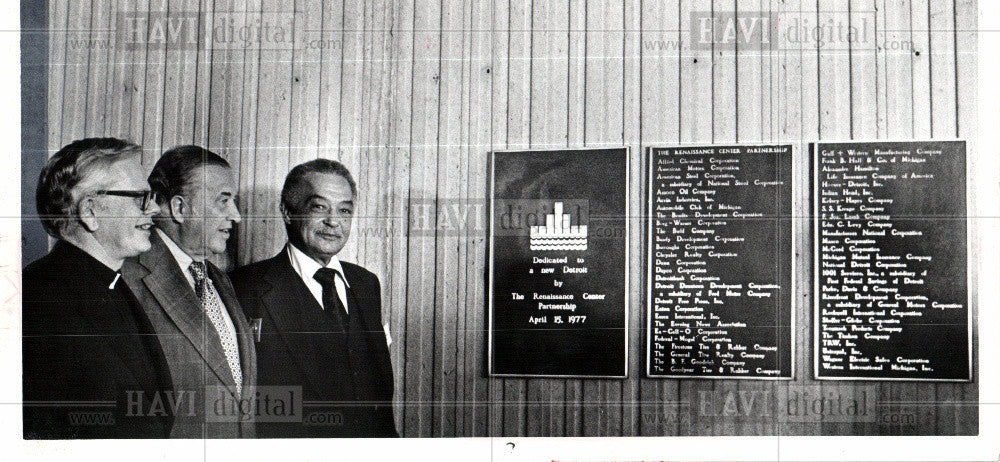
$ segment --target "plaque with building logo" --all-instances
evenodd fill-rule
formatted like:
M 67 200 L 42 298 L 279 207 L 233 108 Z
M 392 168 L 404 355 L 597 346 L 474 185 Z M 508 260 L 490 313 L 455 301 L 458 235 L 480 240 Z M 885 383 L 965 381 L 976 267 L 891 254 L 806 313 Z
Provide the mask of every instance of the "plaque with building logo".
M 792 288 L 791 254 L 793 243 L 791 216 L 792 207 L 791 145 L 737 145 L 733 146 L 653 147 L 648 150 L 648 212 L 647 349 L 646 366 L 649 377 L 791 379 L 793 374 Z
M 908 141 L 904 142 L 864 142 L 822 143 L 812 144 L 815 278 L 814 351 L 815 376 L 823 379 L 971 381 L 971 314 L 967 284 L 966 150 L 964 141 Z
M 620 378 L 627 377 L 628 152 L 627 148 L 542 151 L 495 152 L 491 154 L 491 178 L 488 295 L 489 338 L 488 345 L 490 375 L 501 376 L 597 377 Z

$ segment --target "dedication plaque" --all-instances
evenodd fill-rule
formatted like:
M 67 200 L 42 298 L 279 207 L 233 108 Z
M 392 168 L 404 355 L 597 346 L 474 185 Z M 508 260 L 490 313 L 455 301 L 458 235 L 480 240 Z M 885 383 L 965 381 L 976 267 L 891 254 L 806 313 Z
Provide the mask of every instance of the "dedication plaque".
M 547 151 L 493 152 L 491 156 L 491 172 L 488 354 L 490 375 L 502 376 L 600 377 L 622 378 L 627 376 L 627 204 L 628 150 L 621 148 Z
M 647 374 L 652 377 L 791 379 L 793 374 L 792 301 L 793 286 L 791 264 L 793 240 L 791 221 L 792 204 L 791 145 L 722 146 L 650 148 L 648 154 L 648 241 Z
M 927 141 L 921 142 L 818 143 L 813 145 L 815 261 L 814 362 L 817 379 L 971 381 L 971 322 L 967 286 L 966 154 L 964 141 Z

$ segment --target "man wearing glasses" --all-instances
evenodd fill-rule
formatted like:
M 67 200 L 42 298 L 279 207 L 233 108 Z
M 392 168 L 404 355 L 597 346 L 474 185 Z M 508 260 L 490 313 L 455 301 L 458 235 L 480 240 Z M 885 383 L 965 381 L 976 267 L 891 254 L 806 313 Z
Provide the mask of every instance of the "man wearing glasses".
M 224 253 L 235 223 L 241 220 L 236 204 L 236 187 L 231 167 L 225 159 L 206 149 L 195 146 L 179 146 L 164 152 L 147 179 L 158 200 L 158 211 L 153 218 L 156 226 L 151 238 L 152 248 L 138 257 L 128 259 L 123 268 L 123 276 L 146 311 L 162 346 L 173 379 L 176 411 L 171 438 L 246 438 L 255 436 L 256 358 L 251 330 L 239 305 L 228 277 L 207 259 Z
M 152 324 L 119 272 L 125 259 L 150 249 L 151 215 L 160 211 L 145 181 L 139 161 L 141 147 L 115 138 L 89 138 L 70 143 L 50 158 L 41 173 L 36 194 L 39 216 L 46 231 L 57 240 L 49 254 L 27 266 L 23 274 L 23 432 L 27 439 L 110 438 L 166 438 L 174 421 L 169 412 L 148 412 L 173 386 L 163 351 L 153 334 Z

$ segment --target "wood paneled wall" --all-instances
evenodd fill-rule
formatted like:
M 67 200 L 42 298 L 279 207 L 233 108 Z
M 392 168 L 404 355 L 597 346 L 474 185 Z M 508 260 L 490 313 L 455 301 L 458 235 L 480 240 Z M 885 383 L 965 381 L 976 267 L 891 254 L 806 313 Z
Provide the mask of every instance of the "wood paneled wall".
M 812 380 L 812 291 L 807 142 L 811 140 L 964 138 L 970 140 L 969 171 L 976 169 L 976 2 L 972 0 L 899 0 L 533 1 L 529 0 L 399 1 L 260 0 L 75 2 L 52 0 L 48 6 L 50 23 L 48 105 L 50 153 L 77 137 L 107 135 L 140 141 L 149 167 L 164 149 L 187 142 L 205 146 L 229 159 L 238 175 L 243 222 L 233 239 L 229 267 L 271 257 L 285 242 L 277 207 L 280 184 L 291 166 L 316 157 L 338 158 L 356 174 L 360 198 L 353 236 L 341 257 L 365 266 L 381 277 L 386 318 L 392 327 L 398 425 L 404 436 L 605 436 L 819 434 L 974 434 L 978 432 L 977 384 L 818 381 Z M 633 211 L 643 210 L 644 147 L 652 144 L 786 142 L 796 145 L 794 181 L 796 375 L 794 381 L 670 380 L 644 378 L 645 258 L 630 261 L 630 377 L 626 380 L 493 379 L 484 376 L 487 155 L 490 150 L 629 145 Z M 772 29 L 780 35 L 794 24 L 857 28 L 867 42 L 827 44 L 774 41 L 760 48 L 721 43 L 702 49 L 690 43 L 699 13 L 721 16 L 756 11 L 778 18 Z M 153 40 L 139 46 L 123 46 L 113 34 L 125 14 L 155 19 L 165 14 L 169 18 L 195 18 L 203 32 L 194 45 Z M 864 400 L 866 414 L 852 418 L 790 415 L 789 397 L 802 395 Z M 287 25 L 283 44 L 212 46 L 214 26 Z M 629 242 L 631 255 L 643 255 L 642 215 L 636 211 Z M 973 270 L 970 291 L 975 301 L 977 278 Z M 970 246 L 979 241 L 974 221 Z M 978 267 L 974 247 L 970 266 Z

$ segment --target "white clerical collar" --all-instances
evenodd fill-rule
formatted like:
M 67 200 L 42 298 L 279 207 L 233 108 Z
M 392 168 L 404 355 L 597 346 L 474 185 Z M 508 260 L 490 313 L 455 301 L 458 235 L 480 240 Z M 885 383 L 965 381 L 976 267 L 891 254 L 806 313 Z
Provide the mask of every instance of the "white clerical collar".
M 287 245 L 288 253 L 292 267 L 300 276 L 303 280 L 311 280 L 315 274 L 322 266 L 295 246 L 289 242 Z M 351 287 L 346 278 L 341 263 L 337 257 L 333 256 L 325 267 L 336 270 L 339 273 L 347 288 Z

